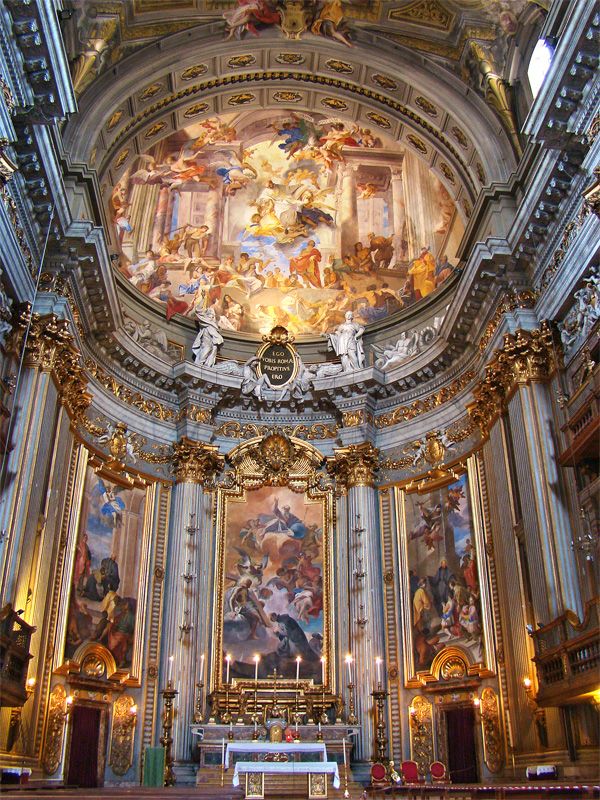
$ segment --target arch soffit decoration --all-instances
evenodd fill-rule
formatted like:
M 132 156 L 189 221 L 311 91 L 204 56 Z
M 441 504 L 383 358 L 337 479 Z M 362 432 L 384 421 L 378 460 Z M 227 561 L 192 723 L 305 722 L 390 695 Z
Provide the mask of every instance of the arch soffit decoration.
M 322 114 L 333 114 L 363 124 L 394 139 L 424 160 L 443 182 L 453 199 L 469 198 L 470 208 L 482 185 L 506 180 L 515 167 L 513 151 L 500 123 L 482 99 L 459 80 L 433 62 L 374 36 L 350 50 L 334 50 L 321 41 L 288 41 L 263 34 L 259 43 L 215 41 L 212 27 L 204 25 L 186 33 L 173 34 L 156 45 L 150 45 L 132 55 L 98 78 L 80 99 L 80 114 L 65 127 L 64 142 L 73 162 L 88 162 L 114 185 L 133 159 L 175 131 L 213 115 L 237 111 L 229 101 L 243 91 L 255 96 L 241 111 L 275 109 L 282 113 L 291 107 Z M 274 96 L 288 87 L 301 96 L 297 102 L 284 104 Z M 291 65 L 276 61 L 281 54 L 292 53 L 302 58 L 302 63 Z M 181 77 L 187 69 L 201 65 L 201 74 L 187 82 Z M 425 145 L 427 153 L 421 152 L 406 138 L 411 134 Z M 335 110 L 321 101 L 334 97 L 342 103 Z M 444 162 L 456 176 L 454 184 L 441 166 Z M 392 82 L 383 87 L 375 76 L 383 76 Z M 181 59 L 182 46 L 193 54 Z M 458 142 L 452 128 L 464 133 Z M 195 106 L 200 110 L 191 117 L 189 109 Z

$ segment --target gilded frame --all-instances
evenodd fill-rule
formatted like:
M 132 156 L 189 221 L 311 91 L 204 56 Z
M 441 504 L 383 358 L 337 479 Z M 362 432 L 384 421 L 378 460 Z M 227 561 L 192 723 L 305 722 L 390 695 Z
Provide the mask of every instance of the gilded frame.
M 88 470 L 92 468 L 98 479 L 105 479 L 126 489 L 140 488 L 145 491 L 142 531 L 142 540 L 140 544 L 140 564 L 138 576 L 133 650 L 131 666 L 117 669 L 115 674 L 119 674 L 122 682 L 133 687 L 141 687 L 144 656 L 146 648 L 146 626 L 148 622 L 147 606 L 152 588 L 152 570 L 155 557 L 153 535 L 156 524 L 156 508 L 158 493 L 158 484 L 136 473 L 123 475 L 110 471 L 82 443 L 76 446 L 76 460 L 73 487 L 64 526 L 66 530 L 65 565 L 60 588 L 59 607 L 56 629 L 57 633 L 53 662 L 53 671 L 58 670 L 70 661 L 64 658 L 76 546 L 80 528 L 85 486 Z
M 461 647 L 447 645 L 435 656 L 429 669 L 417 670 L 415 664 L 413 634 L 412 605 L 409 575 L 408 540 L 409 535 L 406 510 L 406 496 L 418 490 L 414 482 L 394 487 L 393 511 L 395 519 L 397 555 L 400 577 L 402 628 L 405 687 L 416 688 L 445 680 L 442 674 L 444 664 L 451 659 L 464 661 L 464 681 L 494 676 L 495 672 L 490 666 L 496 662 L 492 608 L 491 581 L 486 554 L 485 539 L 485 521 L 482 497 L 482 478 L 476 456 L 472 455 L 467 460 L 466 469 L 458 467 L 448 474 L 448 479 L 442 482 L 437 480 L 430 488 L 437 488 L 454 483 L 461 472 L 467 474 L 469 496 L 478 573 L 480 578 L 483 659 L 471 664 Z
M 318 450 L 302 440 L 272 433 L 264 438 L 253 439 L 238 446 L 229 454 L 228 459 L 235 467 L 229 474 L 229 483 L 217 489 L 215 526 L 217 539 L 216 556 L 217 572 L 213 597 L 213 621 L 211 691 L 224 691 L 223 632 L 226 583 L 225 568 L 228 509 L 230 503 L 244 503 L 248 492 L 266 487 L 284 487 L 297 494 L 303 495 L 309 502 L 320 504 L 323 535 L 322 546 L 323 608 L 323 654 L 325 658 L 325 680 L 323 686 L 325 693 L 335 693 L 335 639 L 334 628 L 335 605 L 331 571 L 333 562 L 333 534 L 335 499 L 333 485 L 326 483 L 320 469 L 324 459 Z M 275 470 L 269 459 L 273 443 L 284 446 L 287 462 L 280 470 Z M 296 686 L 295 679 L 286 677 L 276 682 L 282 688 Z M 273 688 L 273 679 L 259 678 L 260 688 L 268 689 Z M 240 686 L 254 686 L 253 679 L 240 678 L 235 681 Z M 301 679 L 299 684 L 305 687 L 317 684 L 313 678 Z

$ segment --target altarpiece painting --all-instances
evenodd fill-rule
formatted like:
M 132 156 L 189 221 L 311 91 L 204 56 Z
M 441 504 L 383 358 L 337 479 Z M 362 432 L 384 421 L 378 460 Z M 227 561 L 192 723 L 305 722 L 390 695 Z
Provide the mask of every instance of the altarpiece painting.
M 462 657 L 469 668 L 480 674 L 485 672 L 492 645 L 489 595 L 477 474 L 472 464 L 471 469 L 457 477 L 454 481 L 438 486 L 423 494 L 400 491 L 398 495 L 398 515 L 400 530 L 400 563 L 404 565 L 404 609 L 407 676 L 431 676 L 435 665 L 443 661 L 442 655 L 451 649 Z
M 307 479 L 259 481 L 254 476 L 248 483 L 241 476 L 236 489 L 220 489 L 218 520 L 219 541 L 218 558 L 219 575 L 214 658 L 217 676 L 224 680 L 224 661 L 226 654 L 231 657 L 229 671 L 231 679 L 253 679 L 256 673 L 255 656 L 259 656 L 258 679 L 267 680 L 275 674 L 285 680 L 294 680 L 297 674 L 302 681 L 321 685 L 324 673 L 329 675 L 329 655 L 331 646 L 330 563 L 332 504 L 331 492 L 318 490 Z M 293 442 L 274 435 L 271 440 L 281 438 L 283 445 L 293 449 Z M 325 671 L 321 660 L 323 656 L 327 664 Z M 307 461 L 298 460 L 306 468 Z
M 121 481 L 118 476 L 103 472 L 86 463 L 85 468 L 80 467 L 80 488 L 75 490 L 70 524 L 71 536 L 72 571 L 70 580 L 64 649 L 64 658 L 76 660 L 89 644 L 101 645 L 111 653 L 117 669 L 130 670 L 138 665 L 142 645 L 140 627 L 143 616 L 144 594 L 150 555 L 150 528 L 152 523 L 154 490 L 140 481 Z M 82 447 L 79 461 L 87 461 L 87 455 Z

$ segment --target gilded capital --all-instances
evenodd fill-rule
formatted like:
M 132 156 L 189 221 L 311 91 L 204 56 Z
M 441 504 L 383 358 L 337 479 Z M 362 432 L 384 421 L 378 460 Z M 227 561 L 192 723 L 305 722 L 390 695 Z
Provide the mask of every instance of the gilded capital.
M 217 474 L 221 472 L 224 464 L 224 457 L 219 454 L 216 446 L 198 442 L 183 436 L 178 442 L 173 445 L 173 455 L 171 460 L 177 483 L 197 483 L 207 487 L 213 485 Z
M 370 443 L 366 442 L 358 445 L 351 445 L 334 450 L 335 455 L 327 459 L 327 469 L 330 475 L 335 478 L 336 482 L 340 487 L 345 489 L 357 486 L 373 486 L 375 482 L 375 476 L 379 468 L 379 450 Z
M 559 351 L 555 343 L 553 330 L 547 321 L 542 321 L 540 328 L 530 331 L 519 329 L 513 334 L 506 334 L 501 348 L 495 351 L 490 362 L 486 367 L 485 376 L 473 389 L 474 401 L 468 405 L 468 412 L 475 424 L 483 431 L 487 430 L 492 423 L 504 410 L 513 393 L 518 386 L 533 381 L 548 381 L 560 365 Z

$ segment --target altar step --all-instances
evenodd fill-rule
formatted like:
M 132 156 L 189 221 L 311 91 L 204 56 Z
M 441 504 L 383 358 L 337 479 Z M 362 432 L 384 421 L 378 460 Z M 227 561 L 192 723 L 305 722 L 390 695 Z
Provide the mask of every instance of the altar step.
M 214 792 L 213 798 L 234 798 L 238 799 L 244 797 L 244 780 L 242 775 L 239 788 L 232 787 L 233 769 L 230 769 L 224 773 L 223 787 L 221 787 L 221 769 L 205 767 L 197 772 L 196 785 L 199 792 L 208 790 Z M 273 800 L 284 798 L 291 800 L 298 798 L 307 798 L 307 775 L 279 775 L 265 774 L 265 798 Z M 354 780 L 349 769 L 348 776 L 348 788 L 351 800 L 362 800 L 364 789 L 363 785 Z M 343 798 L 344 786 L 343 770 L 340 777 L 341 785 L 339 789 L 333 789 L 330 776 L 328 780 L 328 798 Z M 200 797 L 207 797 L 211 794 L 199 794 Z

